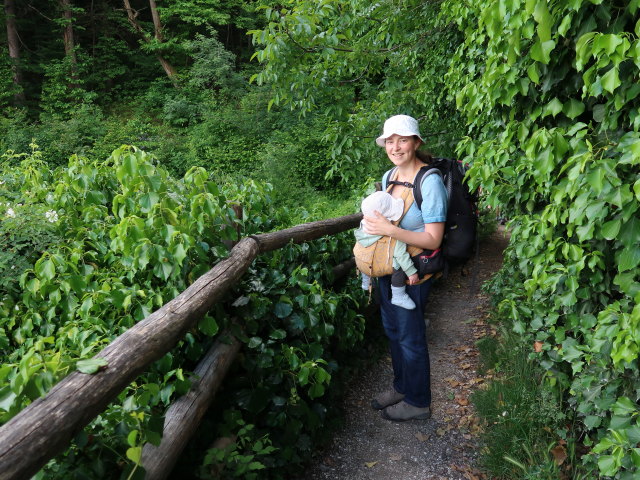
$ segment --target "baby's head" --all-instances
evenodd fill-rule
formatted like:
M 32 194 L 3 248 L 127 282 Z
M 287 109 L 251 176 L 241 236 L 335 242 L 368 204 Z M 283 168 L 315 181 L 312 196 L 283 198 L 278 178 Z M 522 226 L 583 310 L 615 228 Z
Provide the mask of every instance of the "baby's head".
M 377 211 L 389 220 L 393 221 L 397 220 L 401 217 L 404 210 L 404 204 L 403 200 L 399 198 L 395 198 L 387 192 L 377 191 L 365 198 L 362 202 L 361 209 L 364 216 L 374 217 L 374 211 Z

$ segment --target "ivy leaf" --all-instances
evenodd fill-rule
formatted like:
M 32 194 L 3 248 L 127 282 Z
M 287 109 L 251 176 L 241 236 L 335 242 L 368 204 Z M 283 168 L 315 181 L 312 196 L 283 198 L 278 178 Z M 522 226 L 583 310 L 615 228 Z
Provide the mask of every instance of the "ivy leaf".
M 626 271 L 637 267 L 640 263 L 640 249 L 637 245 L 635 246 L 626 246 L 619 256 L 618 263 L 618 271 L 622 273 Z
M 292 311 L 292 306 L 288 303 L 278 302 L 275 307 L 275 315 L 279 318 L 283 319 L 290 315 Z
M 605 176 L 605 172 L 603 168 L 597 167 L 591 170 L 587 175 L 586 179 L 589 184 L 593 189 L 596 194 L 600 194 L 602 190 Z
M 581 71 L 586 63 L 590 59 L 592 51 L 592 45 L 591 41 L 597 33 L 595 32 L 590 32 L 581 36 L 578 40 L 576 44 L 576 70 Z
M 550 173 L 553 169 L 554 165 L 554 157 L 551 148 L 547 147 L 538 154 L 534 163 L 534 165 L 537 171 L 542 174 L 546 174 Z
M 559 113 L 561 112 L 563 108 L 563 104 L 557 99 L 559 98 L 555 98 L 549 102 L 544 108 L 544 112 L 543 116 L 551 115 L 554 117 Z
M 91 359 L 81 360 L 76 363 L 76 367 L 79 372 L 86 374 L 94 374 L 108 365 L 108 363 L 105 359 L 101 358 L 93 358 Z
M 563 111 L 565 115 L 569 118 L 573 120 L 580 115 L 585 111 L 585 105 L 580 101 L 573 99 L 571 99 L 565 103 L 563 107 Z
M 603 237 L 608 240 L 612 240 L 616 238 L 620 230 L 621 223 L 620 219 L 616 219 L 611 221 L 607 222 L 602 226 L 601 231 Z
M 219 327 L 216 321 L 213 317 L 207 315 L 199 322 L 198 326 L 199 330 L 206 335 L 210 336 L 214 336 L 219 332 Z
M 550 52 L 554 49 L 556 44 L 554 40 L 548 40 L 541 43 L 538 39 L 531 49 L 530 55 L 532 59 L 544 64 L 548 64 L 550 60 Z
M 547 0 L 539 0 L 536 5 L 533 14 L 535 21 L 539 23 L 537 29 L 539 38 L 543 42 L 549 41 L 551 37 L 551 27 L 553 23 L 548 7 Z
M 593 43 L 594 53 L 596 51 L 603 50 L 608 56 L 615 52 L 617 46 L 623 43 L 623 39 L 619 36 L 614 34 L 601 34 L 596 37 Z
M 620 86 L 621 82 L 619 76 L 618 67 L 613 67 L 602 77 L 601 82 L 602 87 L 607 91 L 612 93 Z

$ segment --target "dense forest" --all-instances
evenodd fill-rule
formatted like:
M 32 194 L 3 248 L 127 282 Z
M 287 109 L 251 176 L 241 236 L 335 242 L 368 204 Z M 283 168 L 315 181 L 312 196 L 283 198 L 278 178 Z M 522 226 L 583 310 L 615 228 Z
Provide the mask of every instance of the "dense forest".
M 485 289 L 492 294 L 503 343 L 493 353 L 518 357 L 542 388 L 540 396 L 521 391 L 505 360 L 496 364 L 497 379 L 476 401 L 492 405 L 486 413 L 487 470 L 496 478 L 636 478 L 640 469 L 638 354 L 640 347 L 640 169 L 640 0 L 488 0 L 484 2 L 397 0 L 295 0 L 253 2 L 245 0 L 4 0 L 0 85 L 0 216 L 0 352 L 0 422 L 4 423 L 122 332 L 170 299 L 228 253 L 228 242 L 238 227 L 247 235 L 356 211 L 359 200 L 385 170 L 385 158 L 373 142 L 386 116 L 402 112 L 419 118 L 429 149 L 439 155 L 455 155 L 472 165 L 468 181 L 483 190 L 482 211 L 498 209 L 510 219 L 511 241 L 502 271 Z M 242 317 L 244 352 L 233 376 L 179 467 L 193 477 L 281 478 L 301 465 L 333 421 L 331 405 L 353 349 L 367 348 L 362 296 L 353 279 L 333 288 L 330 268 L 350 255 L 351 236 L 345 234 L 263 255 L 228 298 L 197 325 L 174 350 L 153 365 L 81 433 L 66 452 L 49 462 L 37 478 L 137 478 L 142 445 L 158 442 L 164 410 L 189 387 L 189 371 L 218 333 Z M 518 421 L 501 413 L 524 404 L 528 408 Z M 208 448 L 217 437 L 235 438 L 228 448 Z M 567 460 L 557 463 L 549 454 L 551 447 L 563 450 Z M 239 217 L 230 206 L 240 204 L 246 210 Z

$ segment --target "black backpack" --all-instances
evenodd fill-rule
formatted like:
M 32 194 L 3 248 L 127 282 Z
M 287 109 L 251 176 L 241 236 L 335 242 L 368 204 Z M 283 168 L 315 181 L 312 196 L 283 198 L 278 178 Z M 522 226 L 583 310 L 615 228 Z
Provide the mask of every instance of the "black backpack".
M 464 179 L 466 169 L 459 160 L 444 158 L 433 158 L 429 164 L 418 171 L 413 184 L 406 182 L 387 182 L 412 187 L 416 204 L 420 210 L 422 203 L 422 195 L 420 186 L 426 176 L 435 173 L 440 173 L 448 194 L 448 205 L 442 249 L 447 265 L 464 265 L 473 255 L 477 241 L 477 234 L 478 216 L 476 204 L 478 197 L 477 192 L 471 192 Z M 392 178 L 393 171 L 390 172 L 387 178 Z

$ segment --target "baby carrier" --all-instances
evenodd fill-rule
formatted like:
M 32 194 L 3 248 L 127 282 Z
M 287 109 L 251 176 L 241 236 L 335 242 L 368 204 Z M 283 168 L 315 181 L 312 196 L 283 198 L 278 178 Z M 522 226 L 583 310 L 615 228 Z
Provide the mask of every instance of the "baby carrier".
M 371 277 L 378 277 L 388 275 L 393 272 L 393 258 L 396 241 L 394 238 L 387 236 L 382 236 L 377 241 L 366 247 L 358 242 L 355 245 L 353 251 L 357 267 L 359 271 Z M 402 216 L 397 220 L 390 223 L 398 225 L 414 202 L 413 188 L 405 188 L 401 196 L 404 203 L 404 208 Z M 407 250 L 410 256 L 414 257 L 422 253 L 423 249 L 411 245 L 407 245 Z M 389 194 L 395 185 L 389 182 L 386 190 Z M 431 275 L 430 274 L 421 279 L 421 281 L 428 279 Z

